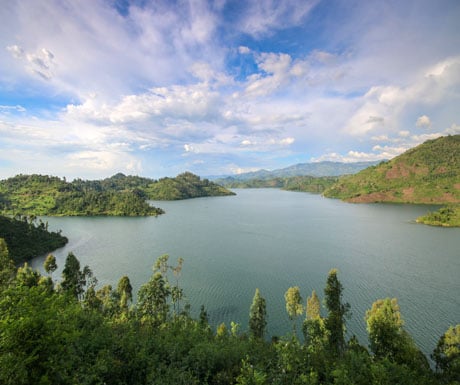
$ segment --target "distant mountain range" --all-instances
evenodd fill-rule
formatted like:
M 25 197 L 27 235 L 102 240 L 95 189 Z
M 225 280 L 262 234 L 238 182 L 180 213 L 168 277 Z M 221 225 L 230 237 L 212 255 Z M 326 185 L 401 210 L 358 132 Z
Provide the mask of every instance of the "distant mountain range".
M 227 184 L 230 182 L 240 181 L 238 182 L 254 179 L 264 180 L 276 178 L 281 178 L 297 176 L 313 176 L 317 177 L 326 176 L 337 176 L 349 174 L 354 174 L 370 166 L 374 166 L 382 161 L 348 163 L 327 161 L 321 161 L 323 162 L 305 163 L 301 163 L 284 168 L 271 171 L 261 169 L 257 171 L 233 175 L 227 175 L 208 177 L 219 184 Z

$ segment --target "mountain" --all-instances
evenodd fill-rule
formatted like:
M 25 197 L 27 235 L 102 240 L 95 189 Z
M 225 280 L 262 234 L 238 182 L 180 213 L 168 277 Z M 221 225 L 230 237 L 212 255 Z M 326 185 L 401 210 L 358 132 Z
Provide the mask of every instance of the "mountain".
M 301 163 L 284 168 L 271 171 L 265 170 L 260 170 L 253 172 L 244 173 L 236 175 L 217 176 L 209 177 L 217 183 L 227 185 L 228 183 L 245 181 L 254 179 L 263 180 L 277 178 L 283 178 L 297 176 L 314 176 L 318 177 L 325 176 L 338 176 L 348 174 L 353 174 L 367 167 L 377 164 L 379 162 L 361 162 L 345 163 L 341 162 L 321 161 L 323 162 L 305 163 Z
M 351 202 L 386 202 L 443 204 L 448 203 L 460 203 L 460 135 L 442 137 L 428 141 L 388 161 L 367 168 L 354 175 L 341 177 L 337 183 L 324 192 L 325 197 L 339 198 Z

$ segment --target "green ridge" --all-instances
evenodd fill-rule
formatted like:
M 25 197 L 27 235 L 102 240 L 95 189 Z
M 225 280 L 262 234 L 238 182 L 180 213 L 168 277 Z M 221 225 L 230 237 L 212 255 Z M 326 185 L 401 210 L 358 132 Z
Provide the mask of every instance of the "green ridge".
M 325 197 L 339 198 L 351 202 L 387 202 L 441 204 L 448 203 L 460 203 L 460 135 L 441 137 L 434 140 L 430 140 L 416 147 L 411 149 L 387 162 L 382 162 L 378 165 L 370 167 L 354 175 L 341 177 L 337 183 L 324 192 Z

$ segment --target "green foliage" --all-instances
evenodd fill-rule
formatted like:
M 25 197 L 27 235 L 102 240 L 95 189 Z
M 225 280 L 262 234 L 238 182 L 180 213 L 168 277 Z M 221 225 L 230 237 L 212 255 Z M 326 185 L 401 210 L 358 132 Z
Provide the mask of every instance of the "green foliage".
M 343 354 L 345 346 L 345 340 L 344 336 L 345 330 L 345 319 L 349 312 L 350 307 L 348 303 L 342 303 L 343 287 L 337 277 L 338 269 L 332 269 L 328 275 L 326 286 L 324 290 L 325 296 L 325 304 L 328 311 L 328 315 L 325 321 L 325 328 L 328 332 L 329 350 L 332 356 L 337 357 Z
M 10 259 L 11 257 L 15 263 L 20 263 L 30 259 L 33 257 L 44 254 L 64 246 L 68 241 L 67 237 L 62 236 L 60 232 L 50 232 L 47 228 L 47 224 L 33 217 L 18 216 L 17 218 L 12 218 L 0 215 L 0 238 L 4 238 L 8 246 Z
M 313 290 L 312 293 L 311 297 L 307 297 L 306 315 L 306 319 L 311 320 L 320 319 L 320 302 L 315 290 Z
M 250 308 L 249 319 L 249 328 L 251 335 L 255 338 L 263 338 L 265 332 L 265 328 L 267 323 L 266 316 L 266 304 L 265 299 L 261 296 L 258 288 L 256 288 L 255 294 Z
M 233 195 L 235 194 L 225 188 L 206 179 L 201 180 L 199 177 L 189 172 L 185 172 L 174 178 L 163 178 L 154 183 L 152 183 L 144 190 L 148 197 L 153 200 L 177 200 L 210 196 L 222 196 Z
M 108 285 L 96 289 L 97 280 L 90 274 L 89 267 L 81 270 L 79 260 L 73 255 L 68 257 L 62 281 L 56 284 L 25 264 L 6 282 L 0 295 L 0 383 L 5 385 L 48 384 L 113 384 L 117 385 L 172 384 L 258 385 L 325 384 L 415 384 L 431 384 L 454 383 L 458 376 L 459 341 L 460 327 L 450 328 L 441 339 L 434 355 L 439 371 L 437 379 L 410 340 L 401 329 L 401 318 L 395 302 L 383 300 L 368 312 L 369 319 L 373 319 L 372 330 L 381 325 L 381 319 L 395 325 L 406 347 L 396 360 L 385 354 L 371 354 L 353 338 L 344 346 L 341 356 L 333 356 L 329 350 L 329 336 L 318 310 L 319 299 L 313 293 L 308 302 L 307 328 L 310 338 L 304 345 L 293 335 L 269 343 L 260 338 L 251 338 L 239 334 L 237 324 L 233 322 L 231 334 L 222 323 L 214 334 L 208 324 L 204 308 L 196 320 L 187 313 L 171 314 L 171 297 L 168 273 L 177 279 L 174 273 L 182 263 L 170 267 L 168 255 L 161 256 L 156 263 L 151 280 L 140 289 L 137 303 L 128 308 L 132 295 L 132 288 L 128 277 L 122 276 L 115 291 Z M 334 269 L 329 275 L 327 284 L 332 290 L 326 294 L 326 302 L 329 312 L 344 310 L 340 300 L 342 289 Z M 291 314 L 297 316 L 302 308 L 299 288 L 290 288 L 288 302 L 292 302 Z M 7 258 L 7 246 L 0 239 L 0 260 L 2 269 Z M 257 290 L 251 309 L 258 310 L 265 307 Z
M 431 140 L 411 149 L 387 162 L 383 162 L 377 166 L 370 167 L 354 175 L 341 177 L 338 182 L 324 192 L 325 196 L 332 197 L 354 202 L 389 202 L 412 203 L 425 203 L 438 204 L 460 202 L 460 135 L 453 135 Z
M 394 358 L 399 354 L 400 346 L 402 340 L 403 324 L 398 303 L 396 298 L 387 298 L 378 300 L 374 302 L 371 309 L 366 312 L 366 317 L 367 329 L 369 337 L 371 351 L 379 358 L 386 358 L 384 357 Z
M 460 382 L 460 323 L 455 326 L 450 326 L 448 330 L 440 338 L 432 356 L 436 363 L 437 370 L 441 373 L 443 377 L 449 381 L 455 381 Z
M 418 217 L 416 222 L 434 226 L 453 227 L 460 227 L 460 205 L 451 205 L 449 206 L 440 208 L 438 211 L 430 213 L 424 216 Z
M 126 176 L 122 174 L 117 174 L 110 178 L 98 181 L 85 181 L 78 179 L 70 183 L 57 177 L 38 175 L 19 175 L 15 177 L 0 181 L 0 212 L 12 215 L 89 216 L 109 215 L 116 216 L 135 216 L 158 215 L 164 212 L 160 209 L 153 207 L 146 202 L 147 199 L 162 200 L 168 200 L 185 199 L 206 196 L 213 196 L 234 195 L 230 191 L 206 179 L 202 180 L 197 176 L 188 172 L 179 175 L 175 178 L 164 178 L 157 181 L 136 176 Z

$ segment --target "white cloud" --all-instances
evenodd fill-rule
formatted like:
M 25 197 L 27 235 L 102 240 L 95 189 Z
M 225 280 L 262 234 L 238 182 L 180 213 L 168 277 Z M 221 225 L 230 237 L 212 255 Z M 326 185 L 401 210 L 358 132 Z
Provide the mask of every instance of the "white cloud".
M 460 125 L 453 123 L 450 127 L 445 130 L 445 134 L 450 135 L 456 135 L 460 134 Z
M 242 10 L 241 17 L 237 26 L 242 32 L 247 33 L 256 37 L 267 34 L 272 34 L 274 30 L 279 29 L 286 25 L 297 25 L 305 18 L 320 0 L 286 0 L 281 2 L 274 0 L 258 1 L 260 0 L 250 0 L 246 2 L 246 9 Z
M 426 128 L 430 128 L 432 124 L 430 119 L 427 115 L 423 115 L 419 117 L 418 117 L 416 122 L 416 126 L 419 127 Z
M 251 53 L 250 47 L 249 49 L 247 46 L 239 46 L 238 48 L 238 52 L 241 54 L 247 54 Z

